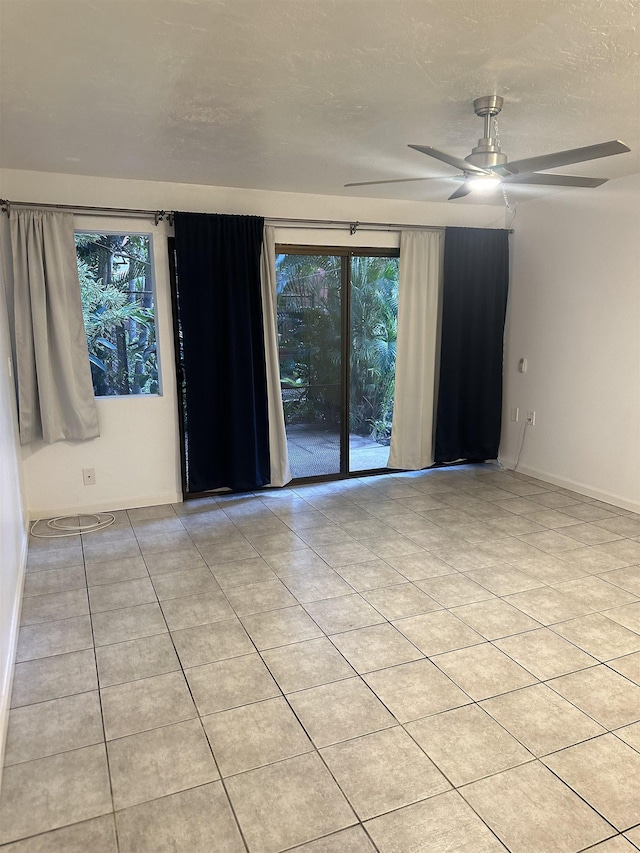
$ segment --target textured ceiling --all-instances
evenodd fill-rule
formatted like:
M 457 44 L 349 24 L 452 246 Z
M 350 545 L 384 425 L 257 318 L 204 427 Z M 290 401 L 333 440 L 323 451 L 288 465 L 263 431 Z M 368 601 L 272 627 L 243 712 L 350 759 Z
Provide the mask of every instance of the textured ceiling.
M 442 200 L 457 184 L 444 180 L 344 190 L 345 182 L 391 178 L 456 175 L 454 169 L 407 148 L 407 143 L 428 144 L 464 158 L 482 134 L 482 121 L 473 114 L 472 99 L 496 92 L 506 99 L 498 122 L 503 150 L 513 159 L 620 138 L 633 152 L 556 171 L 614 178 L 640 171 L 640 114 L 638 60 L 638 0 L 261 0 L 0 0 L 1 74 L 0 165 L 8 168 L 327 194 Z M 517 200 L 541 194 L 541 188 L 510 188 Z

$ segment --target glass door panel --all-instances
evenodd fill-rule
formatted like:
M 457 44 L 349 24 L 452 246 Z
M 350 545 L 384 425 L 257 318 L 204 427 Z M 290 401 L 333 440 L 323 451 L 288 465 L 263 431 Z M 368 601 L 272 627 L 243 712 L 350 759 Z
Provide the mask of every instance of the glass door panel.
M 341 437 L 343 400 L 342 363 L 342 257 L 332 255 L 287 253 L 276 255 L 278 331 L 281 385 L 291 472 L 294 479 L 342 473 Z
M 349 472 L 386 468 L 388 459 L 394 400 L 398 296 L 398 257 L 352 256 L 350 260 L 350 322 L 349 395 Z

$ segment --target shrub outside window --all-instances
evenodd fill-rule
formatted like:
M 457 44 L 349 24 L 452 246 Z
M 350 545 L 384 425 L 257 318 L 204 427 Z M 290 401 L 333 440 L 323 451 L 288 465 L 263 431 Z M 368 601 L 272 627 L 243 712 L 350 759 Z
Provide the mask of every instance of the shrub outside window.
M 160 393 L 157 356 L 151 234 L 93 232 L 76 232 L 76 250 L 85 325 L 95 396 L 152 395 Z

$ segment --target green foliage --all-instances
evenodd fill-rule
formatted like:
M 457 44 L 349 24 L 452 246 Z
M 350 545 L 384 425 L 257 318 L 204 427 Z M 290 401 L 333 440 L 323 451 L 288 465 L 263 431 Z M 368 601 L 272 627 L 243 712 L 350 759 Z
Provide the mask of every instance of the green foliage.
M 341 256 L 286 255 L 277 256 L 276 263 L 281 370 L 285 411 L 288 423 L 338 424 L 340 415 L 341 312 L 340 307 Z M 350 264 L 351 297 L 350 354 L 350 401 L 349 426 L 352 433 L 371 436 L 382 443 L 388 443 L 390 436 L 395 378 L 398 284 L 398 258 L 357 256 L 343 261 Z
M 158 393 L 158 377 L 149 238 L 137 235 L 80 233 L 76 235 L 76 248 L 84 318 L 95 394 L 99 396 L 150 393 Z

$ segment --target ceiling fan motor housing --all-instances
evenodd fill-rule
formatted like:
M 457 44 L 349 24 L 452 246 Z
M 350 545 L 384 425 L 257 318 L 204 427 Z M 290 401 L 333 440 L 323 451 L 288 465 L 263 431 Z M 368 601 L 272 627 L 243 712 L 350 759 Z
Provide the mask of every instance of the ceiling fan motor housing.
M 496 95 L 489 95 L 474 100 L 474 110 L 476 114 L 484 119 L 484 137 L 478 140 L 478 144 L 464 160 L 480 168 L 489 168 L 502 165 L 507 162 L 507 156 L 502 153 L 496 139 L 491 132 L 491 119 L 502 111 L 503 98 Z

